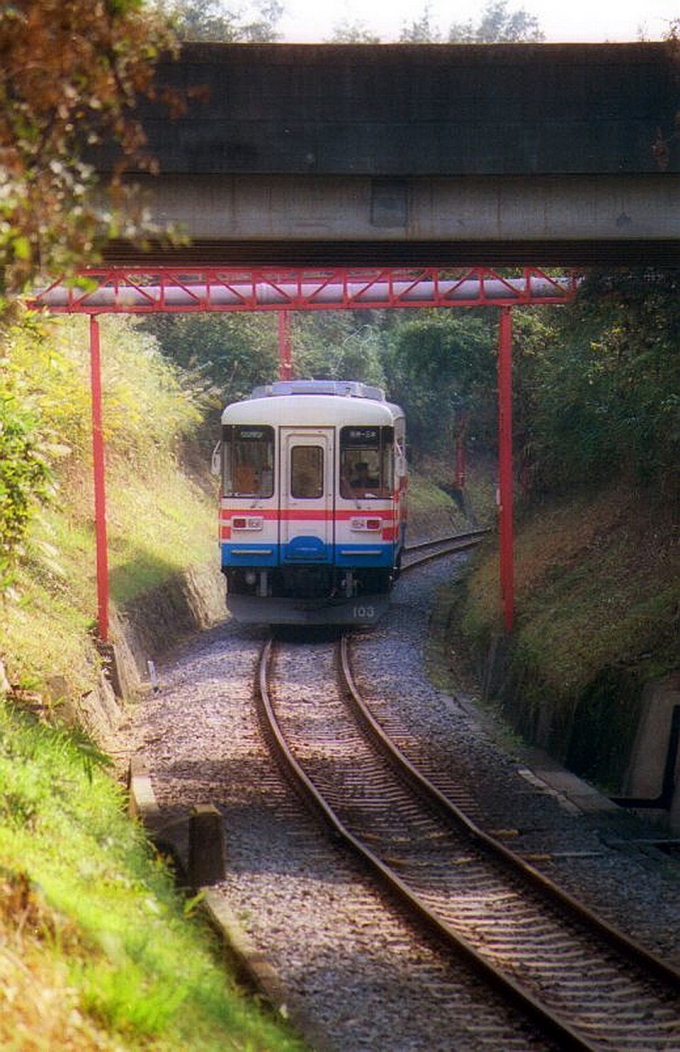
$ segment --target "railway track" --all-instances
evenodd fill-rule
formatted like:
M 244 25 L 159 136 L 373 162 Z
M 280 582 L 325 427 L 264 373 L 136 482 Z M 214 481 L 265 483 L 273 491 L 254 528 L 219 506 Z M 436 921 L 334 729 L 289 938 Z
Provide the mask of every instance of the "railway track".
M 324 697 L 323 706 L 305 704 L 316 684 L 307 682 L 300 701 L 300 683 L 290 695 L 276 680 L 284 661 L 279 645 L 269 641 L 263 651 L 258 677 L 262 716 L 278 757 L 290 778 L 334 830 L 372 869 L 431 936 L 434 932 L 445 954 L 464 958 L 525 1017 L 529 1017 L 555 1048 L 644 1052 L 680 1048 L 680 974 L 601 921 L 479 828 L 422 776 L 389 741 L 364 707 L 353 681 L 346 638 L 336 662 L 343 675 L 332 698 Z
M 465 551 L 478 545 L 490 532 L 489 528 L 484 527 L 435 539 L 415 543 L 407 545 L 404 550 L 404 560 L 402 566 L 402 571 L 410 570 L 433 560 L 441 558 L 447 555 Z

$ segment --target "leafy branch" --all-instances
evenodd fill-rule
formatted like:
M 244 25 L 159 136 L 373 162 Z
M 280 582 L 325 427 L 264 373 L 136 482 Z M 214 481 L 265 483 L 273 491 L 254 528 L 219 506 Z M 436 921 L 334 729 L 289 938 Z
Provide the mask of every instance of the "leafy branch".
M 151 162 L 144 152 L 145 136 L 134 109 L 140 96 L 154 97 L 154 62 L 174 44 L 166 24 L 136 0 L 15 0 L 0 9 L 0 274 L 0 296 L 19 292 L 41 273 L 68 273 L 84 260 L 92 263 L 105 236 L 121 222 L 114 208 L 92 196 L 97 183 L 94 167 L 86 162 L 86 151 L 105 140 L 118 143 L 121 159 L 111 179 L 112 203 L 127 203 L 121 177 L 126 166 L 149 167 Z

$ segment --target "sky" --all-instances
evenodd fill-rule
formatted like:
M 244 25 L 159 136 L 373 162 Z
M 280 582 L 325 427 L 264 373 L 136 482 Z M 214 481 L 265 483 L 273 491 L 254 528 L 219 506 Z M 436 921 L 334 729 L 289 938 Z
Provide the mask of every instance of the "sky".
M 420 18 L 424 10 L 429 6 L 431 24 L 441 30 L 445 40 L 451 23 L 478 23 L 487 0 L 474 4 L 466 0 L 426 0 L 312 0 L 283 0 L 286 13 L 279 26 L 286 42 L 320 42 L 332 38 L 334 26 L 344 21 L 359 23 L 386 43 L 398 40 L 402 26 Z M 508 0 L 508 12 L 523 10 L 536 17 L 547 42 L 615 42 L 664 39 L 671 21 L 680 17 L 680 0 Z

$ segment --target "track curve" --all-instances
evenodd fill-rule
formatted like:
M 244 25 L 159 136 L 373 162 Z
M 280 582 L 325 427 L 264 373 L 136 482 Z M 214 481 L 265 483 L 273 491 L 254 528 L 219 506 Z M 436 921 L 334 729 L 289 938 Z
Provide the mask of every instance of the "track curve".
M 347 712 L 343 699 L 352 695 L 354 708 L 362 708 L 351 673 L 346 642 L 339 662 L 345 669 L 345 683 L 325 711 L 334 714 L 321 728 L 302 711 L 272 699 L 268 669 L 274 644 L 266 645 L 258 677 L 264 717 L 276 741 L 278 756 L 327 822 L 408 904 L 438 937 L 451 945 L 536 1021 L 546 1035 L 563 1048 L 635 1050 L 672 1049 L 680 1046 L 680 975 L 613 930 L 557 890 L 547 879 L 482 832 L 394 750 L 379 758 L 374 743 L 385 736 L 362 709 L 360 734 L 356 714 Z M 368 726 L 372 742 L 369 746 L 363 735 Z

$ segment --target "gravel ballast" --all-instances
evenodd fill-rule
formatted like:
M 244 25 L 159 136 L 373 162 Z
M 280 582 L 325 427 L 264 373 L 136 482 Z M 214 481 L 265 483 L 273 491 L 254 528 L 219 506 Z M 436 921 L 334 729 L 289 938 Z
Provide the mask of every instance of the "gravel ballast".
M 434 948 L 422 947 L 340 848 L 331 846 L 315 819 L 305 813 L 269 758 L 261 737 L 253 702 L 254 669 L 265 632 L 228 621 L 189 643 L 158 668 L 160 689 L 140 702 L 119 742 L 120 753 L 144 759 L 161 813 L 162 836 L 175 842 L 179 854 L 186 859 L 188 814 L 198 804 L 214 803 L 224 817 L 228 875 L 214 890 L 223 895 L 257 951 L 267 955 L 290 992 L 289 1009 L 309 1022 L 314 1047 L 340 1050 L 385 1049 L 395 1052 L 441 1049 L 536 1048 L 523 1032 L 499 1040 L 502 1011 L 492 1022 L 475 1018 L 473 990 L 461 976 L 459 997 L 453 1001 Z M 473 692 L 457 697 L 435 688 L 426 677 L 423 651 L 435 594 L 465 562 L 461 557 L 448 558 L 403 576 L 396 586 L 389 614 L 374 630 L 358 633 L 353 640 L 355 676 L 377 717 L 398 734 L 404 751 L 427 752 L 433 780 L 454 784 L 473 810 L 475 820 L 619 927 L 661 955 L 680 963 L 680 866 L 653 847 L 639 844 L 663 834 L 658 828 L 635 819 L 543 757 L 514 743 L 491 714 L 480 709 Z M 448 1040 L 437 1027 L 445 1014 Z

